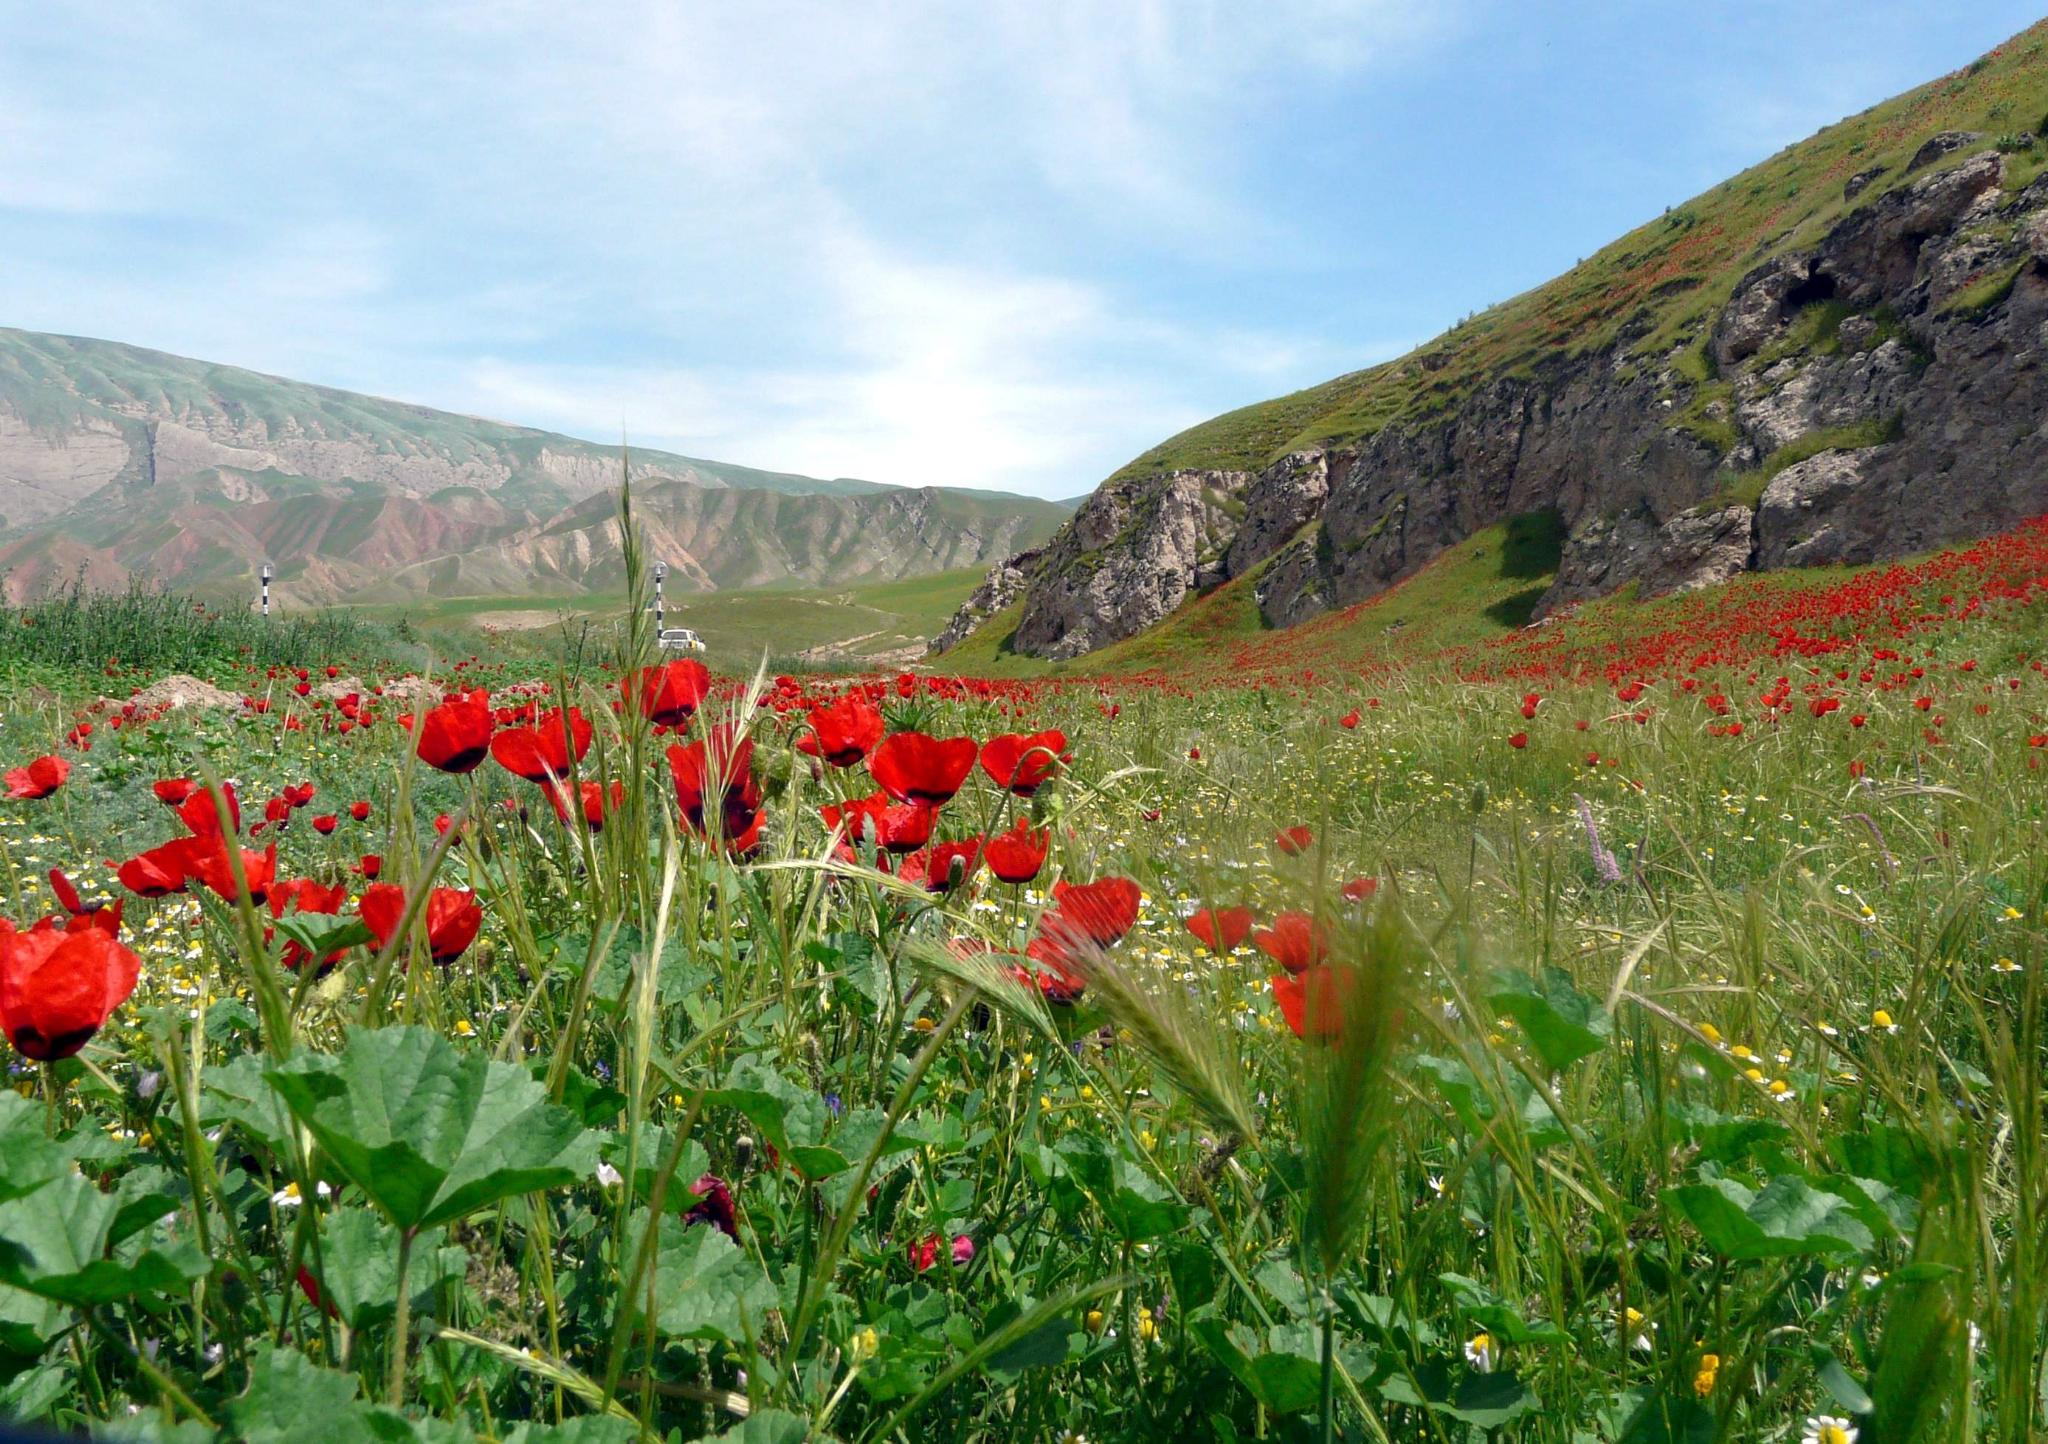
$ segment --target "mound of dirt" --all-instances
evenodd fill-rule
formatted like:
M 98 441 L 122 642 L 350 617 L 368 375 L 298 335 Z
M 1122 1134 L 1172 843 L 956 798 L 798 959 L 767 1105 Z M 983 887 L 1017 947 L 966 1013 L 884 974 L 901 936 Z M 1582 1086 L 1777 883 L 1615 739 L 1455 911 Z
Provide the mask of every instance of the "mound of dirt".
M 198 708 L 210 710 L 229 710 L 241 708 L 241 695 L 226 691 L 203 680 L 186 674 L 172 674 L 150 684 L 129 699 L 137 708 Z M 127 705 L 124 701 L 103 698 L 116 708 Z

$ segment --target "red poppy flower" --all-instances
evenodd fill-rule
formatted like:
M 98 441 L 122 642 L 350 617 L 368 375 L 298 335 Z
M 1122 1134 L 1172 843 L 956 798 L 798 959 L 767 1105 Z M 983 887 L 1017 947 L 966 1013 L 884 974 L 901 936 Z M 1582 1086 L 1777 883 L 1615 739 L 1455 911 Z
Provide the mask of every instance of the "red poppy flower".
M 922 802 L 938 807 L 952 799 L 974 766 L 978 750 L 972 737 L 937 739 L 918 732 L 899 732 L 886 737 L 868 759 L 868 770 L 885 792 L 900 802 Z
M 936 809 L 925 804 L 913 802 L 885 808 L 874 817 L 874 835 L 877 846 L 894 856 L 915 852 L 928 842 L 938 814 Z
M 158 800 L 168 806 L 175 808 L 184 803 L 195 789 L 195 784 L 187 778 L 157 780 L 151 789 Z
M 337 828 L 339 819 L 335 814 L 317 815 L 311 820 L 314 830 L 322 835 L 331 835 Z
M 178 809 L 179 818 L 194 836 L 218 838 L 225 833 L 237 833 L 240 829 L 239 801 L 232 783 L 222 783 L 219 789 L 227 807 L 227 821 L 224 828 L 212 791 L 196 787 Z
M 503 729 L 492 738 L 489 747 L 491 757 L 505 769 L 530 782 L 543 783 L 568 776 L 571 770 L 571 748 L 576 761 L 584 758 L 593 740 L 593 727 L 577 708 L 556 709 L 541 715 L 534 726 Z
M 9 799 L 35 800 L 49 797 L 65 783 L 71 770 L 71 763 L 54 755 L 45 755 L 32 761 L 25 766 L 9 770 L 5 775 Z
M 1379 886 L 1377 877 L 1359 877 L 1351 880 L 1342 885 L 1341 892 L 1345 898 L 1354 902 L 1367 900 L 1374 896 Z
M 1226 953 L 1241 945 L 1250 933 L 1254 919 L 1251 909 L 1245 906 L 1221 909 L 1205 909 L 1185 919 L 1185 928 L 1213 952 Z
M 289 911 L 306 914 L 337 916 L 347 899 L 347 888 L 342 884 L 323 885 L 313 880 L 301 878 L 280 881 L 271 888 L 268 898 L 268 908 L 273 918 L 281 918 Z M 307 949 L 295 940 L 288 939 L 281 960 L 283 967 L 297 969 L 310 955 Z M 336 950 L 321 958 L 320 967 L 323 972 L 340 961 L 344 950 Z
M 46 922 L 22 933 L 0 918 L 0 1028 L 22 1055 L 45 1063 L 75 1055 L 131 994 L 139 978 L 139 958 L 104 928 L 89 926 L 76 930 L 58 930 Z
M 866 835 L 878 837 L 881 817 L 891 807 L 888 794 L 878 791 L 869 797 L 849 800 L 842 804 L 829 804 L 819 807 L 820 815 L 828 829 L 843 827 L 846 840 L 858 842 Z
M 717 818 L 717 838 L 728 851 L 747 854 L 759 844 L 763 821 L 761 789 L 751 770 L 752 738 L 736 737 L 729 725 L 713 729 L 711 736 L 669 748 L 666 754 L 670 763 L 679 807 L 687 824 L 701 836 L 712 836 L 711 818 Z
M 1511 735 L 1507 740 L 1510 746 L 1518 750 L 1526 748 L 1529 739 L 1527 732 L 1518 732 Z
M 367 801 L 359 800 L 352 803 L 348 810 L 352 819 L 358 822 L 363 822 L 368 820 L 371 810 L 370 805 Z
M 145 851 L 123 862 L 117 870 L 117 879 L 130 891 L 147 899 L 185 891 L 188 879 L 187 865 L 192 855 L 193 839 L 184 837 Z
M 444 966 L 453 963 L 474 942 L 484 915 L 473 891 L 438 887 L 429 894 L 424 912 L 431 961 Z M 406 908 L 406 891 L 396 884 L 379 882 L 367 889 L 358 904 L 358 913 L 374 935 L 378 952 L 392 946 Z
M 49 870 L 48 877 L 53 892 L 69 919 L 66 927 L 96 926 L 118 935 L 125 900 L 116 900 L 111 906 L 95 905 L 86 907 L 72 882 L 62 869 L 54 867 Z
M 984 771 L 995 784 L 1018 796 L 1030 797 L 1057 771 L 1066 749 L 1064 732 L 1054 729 L 1027 735 L 1007 734 L 991 737 L 980 750 L 980 763 Z
M 928 890 L 937 893 L 948 892 L 972 876 L 980 864 L 981 840 L 977 838 L 935 844 L 921 855 L 924 863 L 924 884 Z
M 798 739 L 799 750 L 821 758 L 829 765 L 842 768 L 861 762 L 882 738 L 885 723 L 881 711 L 859 692 L 851 692 L 834 702 L 814 707 L 808 714 L 810 731 Z
M 608 805 L 604 785 L 594 779 L 579 782 L 580 804 L 566 781 L 543 783 L 543 791 L 552 805 L 559 820 L 566 825 L 578 809 L 581 813 L 585 824 L 592 833 L 601 831 L 608 813 L 623 805 L 625 790 L 623 781 L 613 780 Z
M 1275 999 L 1286 1022 L 1297 1037 L 1327 1039 L 1339 1036 L 1344 1028 L 1344 1005 L 1357 976 L 1354 971 L 1317 966 L 1296 977 L 1284 972 L 1272 975 L 1271 982 Z
M 1057 918 L 1061 927 L 1078 933 L 1100 946 L 1108 946 L 1120 940 L 1135 924 L 1141 899 L 1140 889 L 1133 880 L 1111 876 L 1086 884 L 1076 885 L 1061 881 L 1054 884 L 1055 911 L 1047 915 L 1047 921 Z
M 355 870 L 367 879 L 374 880 L 381 874 L 382 860 L 379 855 L 366 854 L 361 857 Z
M 1338 720 L 1339 724 L 1347 730 L 1356 728 L 1362 718 L 1358 708 L 1354 708 Z
M 1313 832 L 1308 826 L 1298 825 L 1283 830 L 1275 837 L 1275 846 L 1283 854 L 1289 856 L 1299 855 L 1307 851 L 1313 846 L 1314 838 Z
M 637 679 L 637 700 L 643 716 L 656 725 L 679 727 L 686 725 L 711 689 L 710 675 L 704 663 L 691 659 L 683 659 L 645 668 L 635 676 L 621 679 L 622 694 L 629 703 L 635 700 Z
M 1255 946 L 1290 973 L 1299 974 L 1328 956 L 1328 940 L 1316 922 L 1305 913 L 1289 911 L 1277 914 L 1269 928 L 1257 930 L 1250 935 Z
M 914 1241 L 907 1246 L 907 1256 L 914 1270 L 919 1273 L 926 1272 L 936 1264 L 943 1239 L 939 1234 L 932 1234 L 922 1239 Z M 963 1267 L 973 1259 L 977 1250 L 969 1235 L 961 1234 L 953 1239 L 948 1252 L 954 1267 Z
M 1020 818 L 1010 831 L 987 838 L 982 854 L 995 876 L 1004 883 L 1019 885 L 1033 881 L 1042 869 L 1049 851 L 1050 829 L 1031 830 L 1028 819 Z
M 211 845 L 190 847 L 185 865 L 187 877 L 200 881 L 224 900 L 234 902 L 238 895 L 226 840 L 192 839 L 195 844 L 205 841 Z M 266 851 L 260 853 L 244 849 L 240 851 L 243 875 L 252 904 L 262 905 L 275 878 L 277 847 L 273 842 Z
M 461 775 L 473 771 L 488 754 L 496 722 L 484 688 L 446 701 L 430 710 L 413 725 L 418 758 L 438 770 Z

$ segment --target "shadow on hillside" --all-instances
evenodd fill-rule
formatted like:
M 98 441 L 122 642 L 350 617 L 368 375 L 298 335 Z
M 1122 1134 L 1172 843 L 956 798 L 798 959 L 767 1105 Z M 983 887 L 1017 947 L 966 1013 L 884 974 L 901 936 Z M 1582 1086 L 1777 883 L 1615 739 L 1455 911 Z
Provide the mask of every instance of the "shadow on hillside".
M 1567 530 L 1562 515 L 1553 509 L 1512 516 L 1505 524 L 1506 532 L 1500 556 L 1499 576 L 1505 579 L 1548 578 L 1554 575 L 1560 563 Z M 1518 597 L 1500 605 L 1506 606 L 1518 601 Z

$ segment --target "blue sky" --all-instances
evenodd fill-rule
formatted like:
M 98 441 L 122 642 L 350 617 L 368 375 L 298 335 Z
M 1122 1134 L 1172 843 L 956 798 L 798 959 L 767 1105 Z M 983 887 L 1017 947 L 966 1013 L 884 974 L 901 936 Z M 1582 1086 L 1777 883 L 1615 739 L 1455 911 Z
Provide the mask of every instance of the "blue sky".
M 0 60 L 0 324 L 105 337 L 527 424 L 814 474 L 1074 495 L 1162 437 L 1209 415 L 1398 354 L 1467 312 L 1538 283 L 1632 226 L 1829 122 L 1965 63 L 2039 16 L 2006 0 L 1804 0 L 1800 3 L 1486 0 L 1038 0 L 469 4 L 10 6 Z

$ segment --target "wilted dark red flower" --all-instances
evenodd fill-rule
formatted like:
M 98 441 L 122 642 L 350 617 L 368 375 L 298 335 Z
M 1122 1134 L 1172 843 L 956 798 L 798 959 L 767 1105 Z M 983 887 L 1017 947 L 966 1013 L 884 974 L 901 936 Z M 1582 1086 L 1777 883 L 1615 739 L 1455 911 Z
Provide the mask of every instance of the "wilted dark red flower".
M 643 715 L 653 724 L 680 727 L 686 724 L 712 688 L 710 675 L 704 663 L 691 659 L 683 659 L 645 668 L 635 676 L 622 679 L 622 694 L 629 703 L 636 700 Z
M 485 688 L 442 702 L 413 723 L 416 752 L 421 761 L 446 773 L 463 774 L 473 771 L 488 754 L 496 723 Z
M 1233 907 L 1221 909 L 1205 909 L 1185 919 L 1185 928 L 1213 952 L 1226 953 L 1241 945 L 1250 932 L 1255 917 L 1249 907 Z
M 820 758 L 831 766 L 843 768 L 861 762 L 882 738 L 885 723 L 881 711 L 860 692 L 850 692 L 836 701 L 814 707 L 808 715 L 810 731 L 798 739 L 798 749 Z
M 977 749 L 972 737 L 937 739 L 918 732 L 898 732 L 884 739 L 868 759 L 869 771 L 884 791 L 900 802 L 921 802 L 940 807 L 955 795 L 975 764 Z
M 131 994 L 139 978 L 139 958 L 108 930 L 95 926 L 59 930 L 46 921 L 25 932 L 17 931 L 11 922 L 0 918 L 0 1028 L 22 1055 L 45 1063 L 75 1055 Z
M 1010 831 L 987 838 L 983 848 L 983 857 L 996 877 L 1005 884 L 1020 885 L 1034 880 L 1042 869 L 1049 851 L 1050 829 L 1031 830 L 1028 819 L 1020 818 Z
M 452 963 L 472 944 L 480 928 L 484 913 L 472 890 L 435 887 L 428 897 L 424 912 L 431 961 L 444 966 Z M 366 890 L 358 905 L 358 913 L 374 935 L 378 952 L 392 945 L 404 916 L 407 898 L 404 889 L 394 883 L 376 883 Z
M 980 766 L 995 784 L 1018 796 L 1031 797 L 1056 771 L 1065 753 L 1066 739 L 1062 731 L 1051 729 L 1027 735 L 1007 734 L 990 737 L 979 753 Z
M 530 782 L 541 783 L 568 777 L 571 770 L 571 750 L 576 761 L 584 758 L 593 740 L 593 727 L 577 708 L 555 709 L 541 715 L 532 726 L 501 729 L 489 742 L 490 755 L 505 769 Z
M 1251 936 L 1255 946 L 1290 973 L 1299 974 L 1328 956 L 1328 940 L 1320 926 L 1308 914 L 1290 911 L 1277 914 L 1269 928 L 1254 931 Z
M 9 770 L 5 775 L 8 798 L 22 800 L 36 800 L 50 796 L 64 784 L 70 773 L 71 763 L 55 755 L 46 755 L 35 759 L 26 765 Z
M 726 1182 L 715 1175 L 707 1173 L 698 1178 L 690 1187 L 690 1193 L 700 1200 L 684 1213 L 685 1224 L 711 1224 L 731 1238 L 737 1239 L 737 1217 L 734 1199 Z

